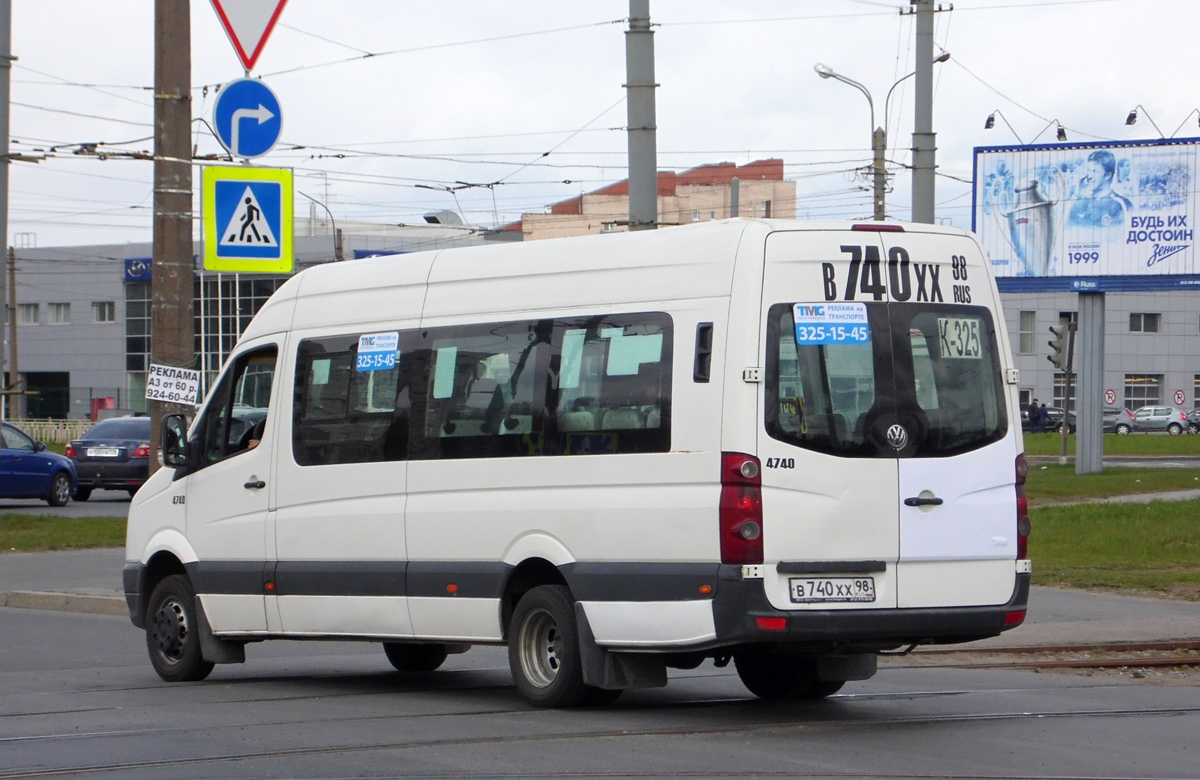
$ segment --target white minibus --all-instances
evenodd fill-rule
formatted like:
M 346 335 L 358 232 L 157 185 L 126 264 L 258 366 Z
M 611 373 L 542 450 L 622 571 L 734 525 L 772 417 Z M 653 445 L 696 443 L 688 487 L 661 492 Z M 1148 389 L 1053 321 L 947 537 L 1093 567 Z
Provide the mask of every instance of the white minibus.
M 875 673 L 878 654 L 996 636 L 1024 620 L 1031 571 L 1017 384 L 996 286 L 980 243 L 970 232 L 930 225 L 733 219 L 659 230 L 414 253 L 323 265 L 300 272 L 279 289 L 247 327 L 192 424 L 173 414 L 162 423 L 163 466 L 137 494 L 129 514 L 124 584 L 131 620 L 144 631 L 153 668 L 166 681 L 202 680 L 217 663 L 244 662 L 246 644 L 271 639 L 338 639 L 380 642 L 391 664 L 403 672 L 429 672 L 472 645 L 506 645 L 516 688 L 533 705 L 555 707 L 608 702 L 625 689 L 666 685 L 668 670 L 732 662 L 749 691 L 764 698 L 821 698 Z

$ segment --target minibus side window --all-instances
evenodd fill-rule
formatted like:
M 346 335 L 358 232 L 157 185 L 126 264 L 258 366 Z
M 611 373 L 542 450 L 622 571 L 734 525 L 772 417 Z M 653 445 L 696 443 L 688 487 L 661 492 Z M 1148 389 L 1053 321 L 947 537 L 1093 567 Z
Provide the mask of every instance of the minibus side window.
M 376 334 L 351 334 L 303 340 L 298 347 L 293 406 L 293 458 L 301 466 L 405 460 L 408 456 L 411 381 L 417 356 L 415 349 L 416 333 L 395 331 Z M 374 341 L 385 346 L 374 349 Z
M 419 457 L 433 459 L 524 456 L 544 453 L 543 430 L 545 379 L 549 342 L 549 322 L 527 322 L 459 326 L 431 330 L 423 338 L 422 351 L 429 363 L 420 401 L 421 441 L 417 447 Z
M 200 424 L 194 427 L 193 438 L 188 448 L 195 453 L 197 467 L 201 468 L 256 446 L 264 435 L 277 355 L 277 347 L 271 346 L 249 352 L 237 357 L 214 391 Z
M 555 325 L 555 349 L 551 364 L 551 415 L 555 428 L 555 451 L 562 454 L 597 454 L 670 451 L 672 322 L 666 313 L 622 314 L 559 321 Z

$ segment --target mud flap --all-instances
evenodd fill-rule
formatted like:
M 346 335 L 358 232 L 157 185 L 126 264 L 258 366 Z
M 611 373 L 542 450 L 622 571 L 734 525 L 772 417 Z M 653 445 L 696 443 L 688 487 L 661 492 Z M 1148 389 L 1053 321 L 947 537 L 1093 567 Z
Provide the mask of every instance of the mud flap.
M 817 658 L 817 664 L 818 676 L 821 681 L 856 681 L 867 680 L 874 676 L 877 670 L 877 655 L 872 653 L 832 656 L 821 656 Z
M 203 659 L 208 662 L 218 664 L 245 663 L 245 643 L 219 639 L 213 633 L 199 598 L 195 598 L 198 635 Z
M 579 642 L 579 649 L 584 683 L 597 688 L 612 690 L 663 687 L 667 684 L 666 664 L 661 654 L 611 652 L 597 645 L 582 605 L 576 601 L 575 610 Z

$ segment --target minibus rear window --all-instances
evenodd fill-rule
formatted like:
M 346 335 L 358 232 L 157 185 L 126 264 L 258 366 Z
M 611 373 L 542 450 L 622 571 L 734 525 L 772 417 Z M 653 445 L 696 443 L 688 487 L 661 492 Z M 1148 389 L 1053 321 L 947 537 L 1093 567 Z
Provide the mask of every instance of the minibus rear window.
M 974 449 L 1001 438 L 1008 431 L 994 329 L 990 313 L 982 307 L 871 303 L 865 304 L 870 333 L 868 340 L 846 338 L 824 343 L 804 342 L 805 334 L 797 334 L 793 304 L 774 304 L 769 311 L 766 426 L 770 436 L 800 447 L 850 457 L 894 457 L 898 454 L 874 434 L 879 419 L 903 419 L 916 441 L 909 455 L 943 456 Z

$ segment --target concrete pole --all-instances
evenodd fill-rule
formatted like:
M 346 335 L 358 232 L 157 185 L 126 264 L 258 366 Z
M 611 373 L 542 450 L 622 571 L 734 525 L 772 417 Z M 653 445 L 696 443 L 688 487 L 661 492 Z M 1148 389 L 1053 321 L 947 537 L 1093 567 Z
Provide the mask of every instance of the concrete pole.
M 191 116 L 190 73 L 190 0 L 155 0 L 155 150 L 154 161 L 151 362 L 162 365 L 195 368 L 193 308 L 192 175 L 190 137 Z M 191 411 L 191 407 L 161 402 L 151 402 L 152 436 L 157 438 L 162 417 L 169 413 Z M 151 458 L 151 473 L 159 467 L 158 458 Z
M 0 160 L 0 246 L 8 248 L 8 207 L 10 152 L 9 128 L 10 124 L 10 87 L 11 63 L 15 59 L 11 54 L 11 0 L 0 0 L 0 155 L 4 155 Z M 8 389 L 3 387 L 3 347 L 5 336 L 5 318 L 0 316 L 0 389 Z M 0 395 L 0 419 L 7 419 L 7 395 Z M 0 301 L 5 300 L 4 275 L 0 273 Z
M 916 37 L 915 124 L 913 138 L 912 209 L 912 222 L 933 224 L 935 220 L 935 158 L 936 144 L 932 118 L 932 84 L 933 60 L 934 0 L 910 0 L 911 4 L 916 6 L 917 22 Z
M 885 200 L 886 186 L 885 154 L 886 148 L 886 130 L 881 127 L 874 129 L 872 142 L 873 154 L 873 218 L 877 221 L 884 221 L 886 214 Z
M 1078 298 L 1078 323 L 1079 351 L 1077 363 L 1078 388 L 1076 393 L 1077 403 L 1077 429 L 1075 470 L 1077 474 L 1099 473 L 1103 471 L 1103 424 L 1102 401 L 1104 369 L 1104 351 L 1105 293 L 1079 293 Z
M 626 34 L 628 154 L 629 164 L 629 226 L 631 230 L 652 229 L 657 226 L 657 194 L 656 125 L 653 33 L 650 26 L 649 0 L 630 0 L 630 26 Z

